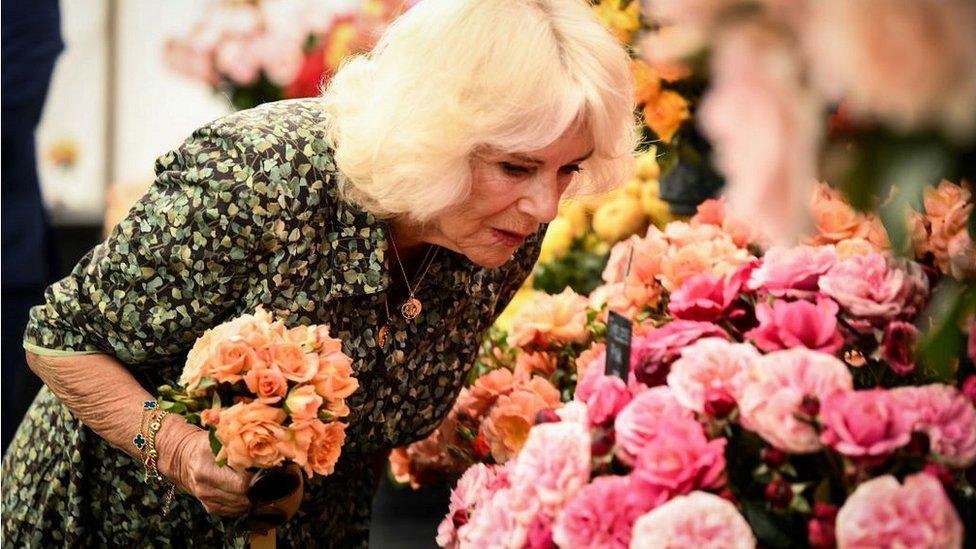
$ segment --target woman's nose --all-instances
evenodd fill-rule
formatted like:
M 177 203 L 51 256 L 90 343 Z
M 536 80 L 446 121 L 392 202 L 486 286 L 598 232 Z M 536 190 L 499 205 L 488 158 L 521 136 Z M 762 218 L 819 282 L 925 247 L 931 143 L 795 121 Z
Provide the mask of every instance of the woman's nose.
M 520 202 L 523 213 L 530 215 L 539 223 L 543 224 L 551 222 L 557 216 L 560 196 L 558 176 L 554 174 L 538 177 L 535 185 L 531 185 L 529 191 Z

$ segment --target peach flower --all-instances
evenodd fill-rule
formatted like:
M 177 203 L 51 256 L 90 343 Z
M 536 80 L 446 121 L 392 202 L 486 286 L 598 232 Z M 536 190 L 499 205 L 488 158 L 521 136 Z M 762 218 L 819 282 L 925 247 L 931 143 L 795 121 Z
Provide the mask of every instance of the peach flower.
M 817 234 L 810 239 L 810 243 L 815 245 L 836 244 L 844 241 L 857 238 L 867 240 L 879 251 L 890 248 L 886 231 L 877 217 L 863 215 L 850 206 L 840 193 L 825 183 L 818 183 L 814 189 L 810 205 Z
M 291 390 L 285 400 L 284 406 L 292 418 L 293 422 L 299 422 L 306 421 L 317 418 L 319 409 L 323 403 L 323 398 L 316 393 L 314 385 L 301 385 Z
M 721 277 L 733 274 L 742 265 L 750 261 L 753 257 L 745 250 L 737 247 L 725 233 L 713 240 L 692 242 L 684 246 L 672 246 L 661 262 L 661 271 L 660 279 L 663 286 L 670 291 L 676 290 L 687 280 L 702 273 L 707 273 L 717 277 Z
M 954 548 L 962 547 L 964 532 L 959 516 L 940 483 L 935 477 L 925 473 L 919 473 L 907 477 L 902 485 L 894 476 L 886 475 L 872 479 L 860 485 L 839 510 L 835 526 L 838 546 L 842 548 L 903 547 Z
M 976 277 L 976 245 L 971 238 L 968 230 L 961 230 L 953 238 L 949 240 L 946 250 L 948 255 L 948 273 L 953 277 L 959 280 L 963 280 Z
M 689 102 L 677 92 L 669 89 L 664 89 L 643 106 L 643 119 L 646 125 L 665 143 L 669 143 L 683 122 L 690 118 Z
M 531 376 L 534 372 L 546 377 L 551 376 L 557 366 L 556 356 L 545 352 L 536 352 L 520 351 L 516 359 L 515 370 L 524 373 L 522 375 Z
M 697 491 L 684 496 L 679 496 L 647 513 L 635 522 L 630 549 L 661 549 L 675 547 L 720 547 L 730 549 L 751 549 L 756 547 L 756 540 L 748 523 L 731 502 L 713 494 Z
M 217 456 L 217 462 L 224 462 L 233 469 L 242 472 L 250 467 L 269 468 L 280 464 L 285 458 L 279 447 L 285 436 L 285 429 L 282 425 L 287 416 L 284 410 L 255 401 L 250 403 L 239 403 L 222 411 L 219 424 L 216 431 L 216 437 L 223 446 Z
M 486 411 L 492 407 L 500 396 L 510 394 L 514 388 L 515 378 L 511 370 L 500 368 L 491 371 L 477 379 L 473 386 L 462 389 L 455 404 L 454 409 L 460 413 L 472 419 L 481 417 Z
M 359 382 L 353 375 L 352 360 L 340 351 L 334 351 L 320 354 L 317 359 L 317 371 L 311 379 L 311 383 L 315 386 L 316 392 L 328 400 L 334 400 L 348 398 L 359 386 Z
M 247 387 L 250 392 L 257 396 L 259 401 L 268 404 L 274 404 L 280 401 L 283 396 L 287 393 L 288 387 L 288 382 L 282 374 L 278 367 L 273 365 L 257 368 L 253 368 L 244 375 L 244 380 Z
M 660 258 L 667 250 L 669 245 L 663 233 L 658 228 L 651 226 L 644 237 L 633 235 L 627 239 L 616 243 L 612 248 L 605 268 L 602 273 L 603 280 L 608 283 L 624 282 L 639 283 L 645 285 L 653 284 L 656 276 L 660 273 Z
M 491 448 L 491 455 L 497 463 L 504 463 L 517 454 L 522 448 L 534 423 L 536 414 L 541 410 L 550 408 L 549 404 L 540 396 L 532 391 L 516 391 L 509 395 L 501 396 L 482 424 L 481 429 L 485 434 Z
M 587 299 L 567 288 L 558 295 L 541 294 L 536 296 L 533 302 L 526 305 L 517 315 L 513 322 L 513 328 L 508 339 L 509 345 L 524 347 L 532 345 L 546 348 L 550 343 L 559 344 L 585 341 L 587 335 L 586 324 Z
M 308 452 L 308 469 L 319 475 L 328 475 L 332 473 L 340 455 L 342 447 L 345 442 L 347 425 L 341 422 L 321 423 L 322 422 L 313 423 L 314 434 Z
M 314 354 L 305 352 L 299 344 L 288 342 L 275 342 L 271 344 L 271 360 L 280 370 L 286 379 L 300 383 L 310 381 L 318 369 L 318 357 Z
M 220 422 L 220 409 L 209 408 L 202 411 L 200 415 L 200 423 L 202 427 L 218 426 Z
M 333 400 L 326 400 L 322 409 L 324 411 L 330 414 L 334 418 L 342 418 L 347 416 L 350 414 L 350 410 L 344 399 L 335 399 Z
M 950 243 L 961 233 L 967 233 L 966 223 L 973 210 L 972 194 L 968 185 L 957 185 L 943 179 L 938 186 L 927 188 L 924 192 L 925 215 L 924 222 L 928 230 L 921 252 L 932 252 L 936 264 L 942 272 L 951 273 L 952 255 L 949 250 Z M 958 241 L 954 247 L 966 249 L 965 241 Z
M 743 427 L 756 433 L 781 450 L 797 454 L 817 452 L 822 446 L 816 430 L 810 425 L 797 419 L 795 415 L 804 397 L 815 397 L 822 402 L 834 392 L 853 390 L 852 376 L 844 363 L 835 357 L 800 347 L 790 349 L 773 352 L 759 358 L 739 401 L 740 421 Z
M 233 338 L 219 343 L 215 353 L 212 357 L 209 366 L 210 373 L 217 382 L 224 383 L 235 383 L 243 378 L 242 374 L 254 367 L 259 361 L 252 348 L 243 341 Z

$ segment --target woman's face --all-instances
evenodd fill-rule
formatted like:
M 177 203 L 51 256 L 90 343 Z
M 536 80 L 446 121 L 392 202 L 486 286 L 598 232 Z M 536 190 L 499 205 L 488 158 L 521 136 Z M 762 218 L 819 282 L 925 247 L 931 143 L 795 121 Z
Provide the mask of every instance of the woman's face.
M 590 130 L 577 124 L 551 144 L 541 149 L 517 153 L 508 153 L 492 150 L 482 150 L 471 156 L 472 182 L 471 191 L 466 199 L 437 216 L 432 225 L 433 231 L 426 240 L 464 255 L 474 263 L 484 267 L 497 267 L 507 262 L 526 238 L 536 232 L 540 226 L 555 218 L 560 198 L 580 168 L 580 163 L 593 153 L 594 143 Z

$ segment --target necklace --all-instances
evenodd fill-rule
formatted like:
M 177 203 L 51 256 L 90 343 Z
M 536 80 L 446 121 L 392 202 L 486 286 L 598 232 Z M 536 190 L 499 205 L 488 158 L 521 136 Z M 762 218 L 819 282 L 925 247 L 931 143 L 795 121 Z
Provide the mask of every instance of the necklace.
M 398 264 L 408 291 L 408 298 L 401 306 L 400 310 L 403 317 L 408 320 L 412 320 L 418 316 L 422 311 L 422 303 L 415 295 L 428 271 L 432 263 L 437 251 L 436 246 L 432 246 L 428 249 L 419 269 L 420 276 L 415 285 L 411 287 L 410 282 L 398 252 L 395 241 L 391 236 L 390 240 Z

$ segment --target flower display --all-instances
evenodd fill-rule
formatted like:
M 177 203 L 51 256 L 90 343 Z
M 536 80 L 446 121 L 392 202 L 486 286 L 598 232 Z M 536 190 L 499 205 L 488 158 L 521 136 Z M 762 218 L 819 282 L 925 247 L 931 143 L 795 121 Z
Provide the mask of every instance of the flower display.
M 756 547 L 756 541 L 747 522 L 732 503 L 713 494 L 698 491 L 686 495 L 677 497 L 637 519 L 632 536 L 631 549 L 645 549 L 675 547 L 723 547 L 739 549 L 750 549 Z

